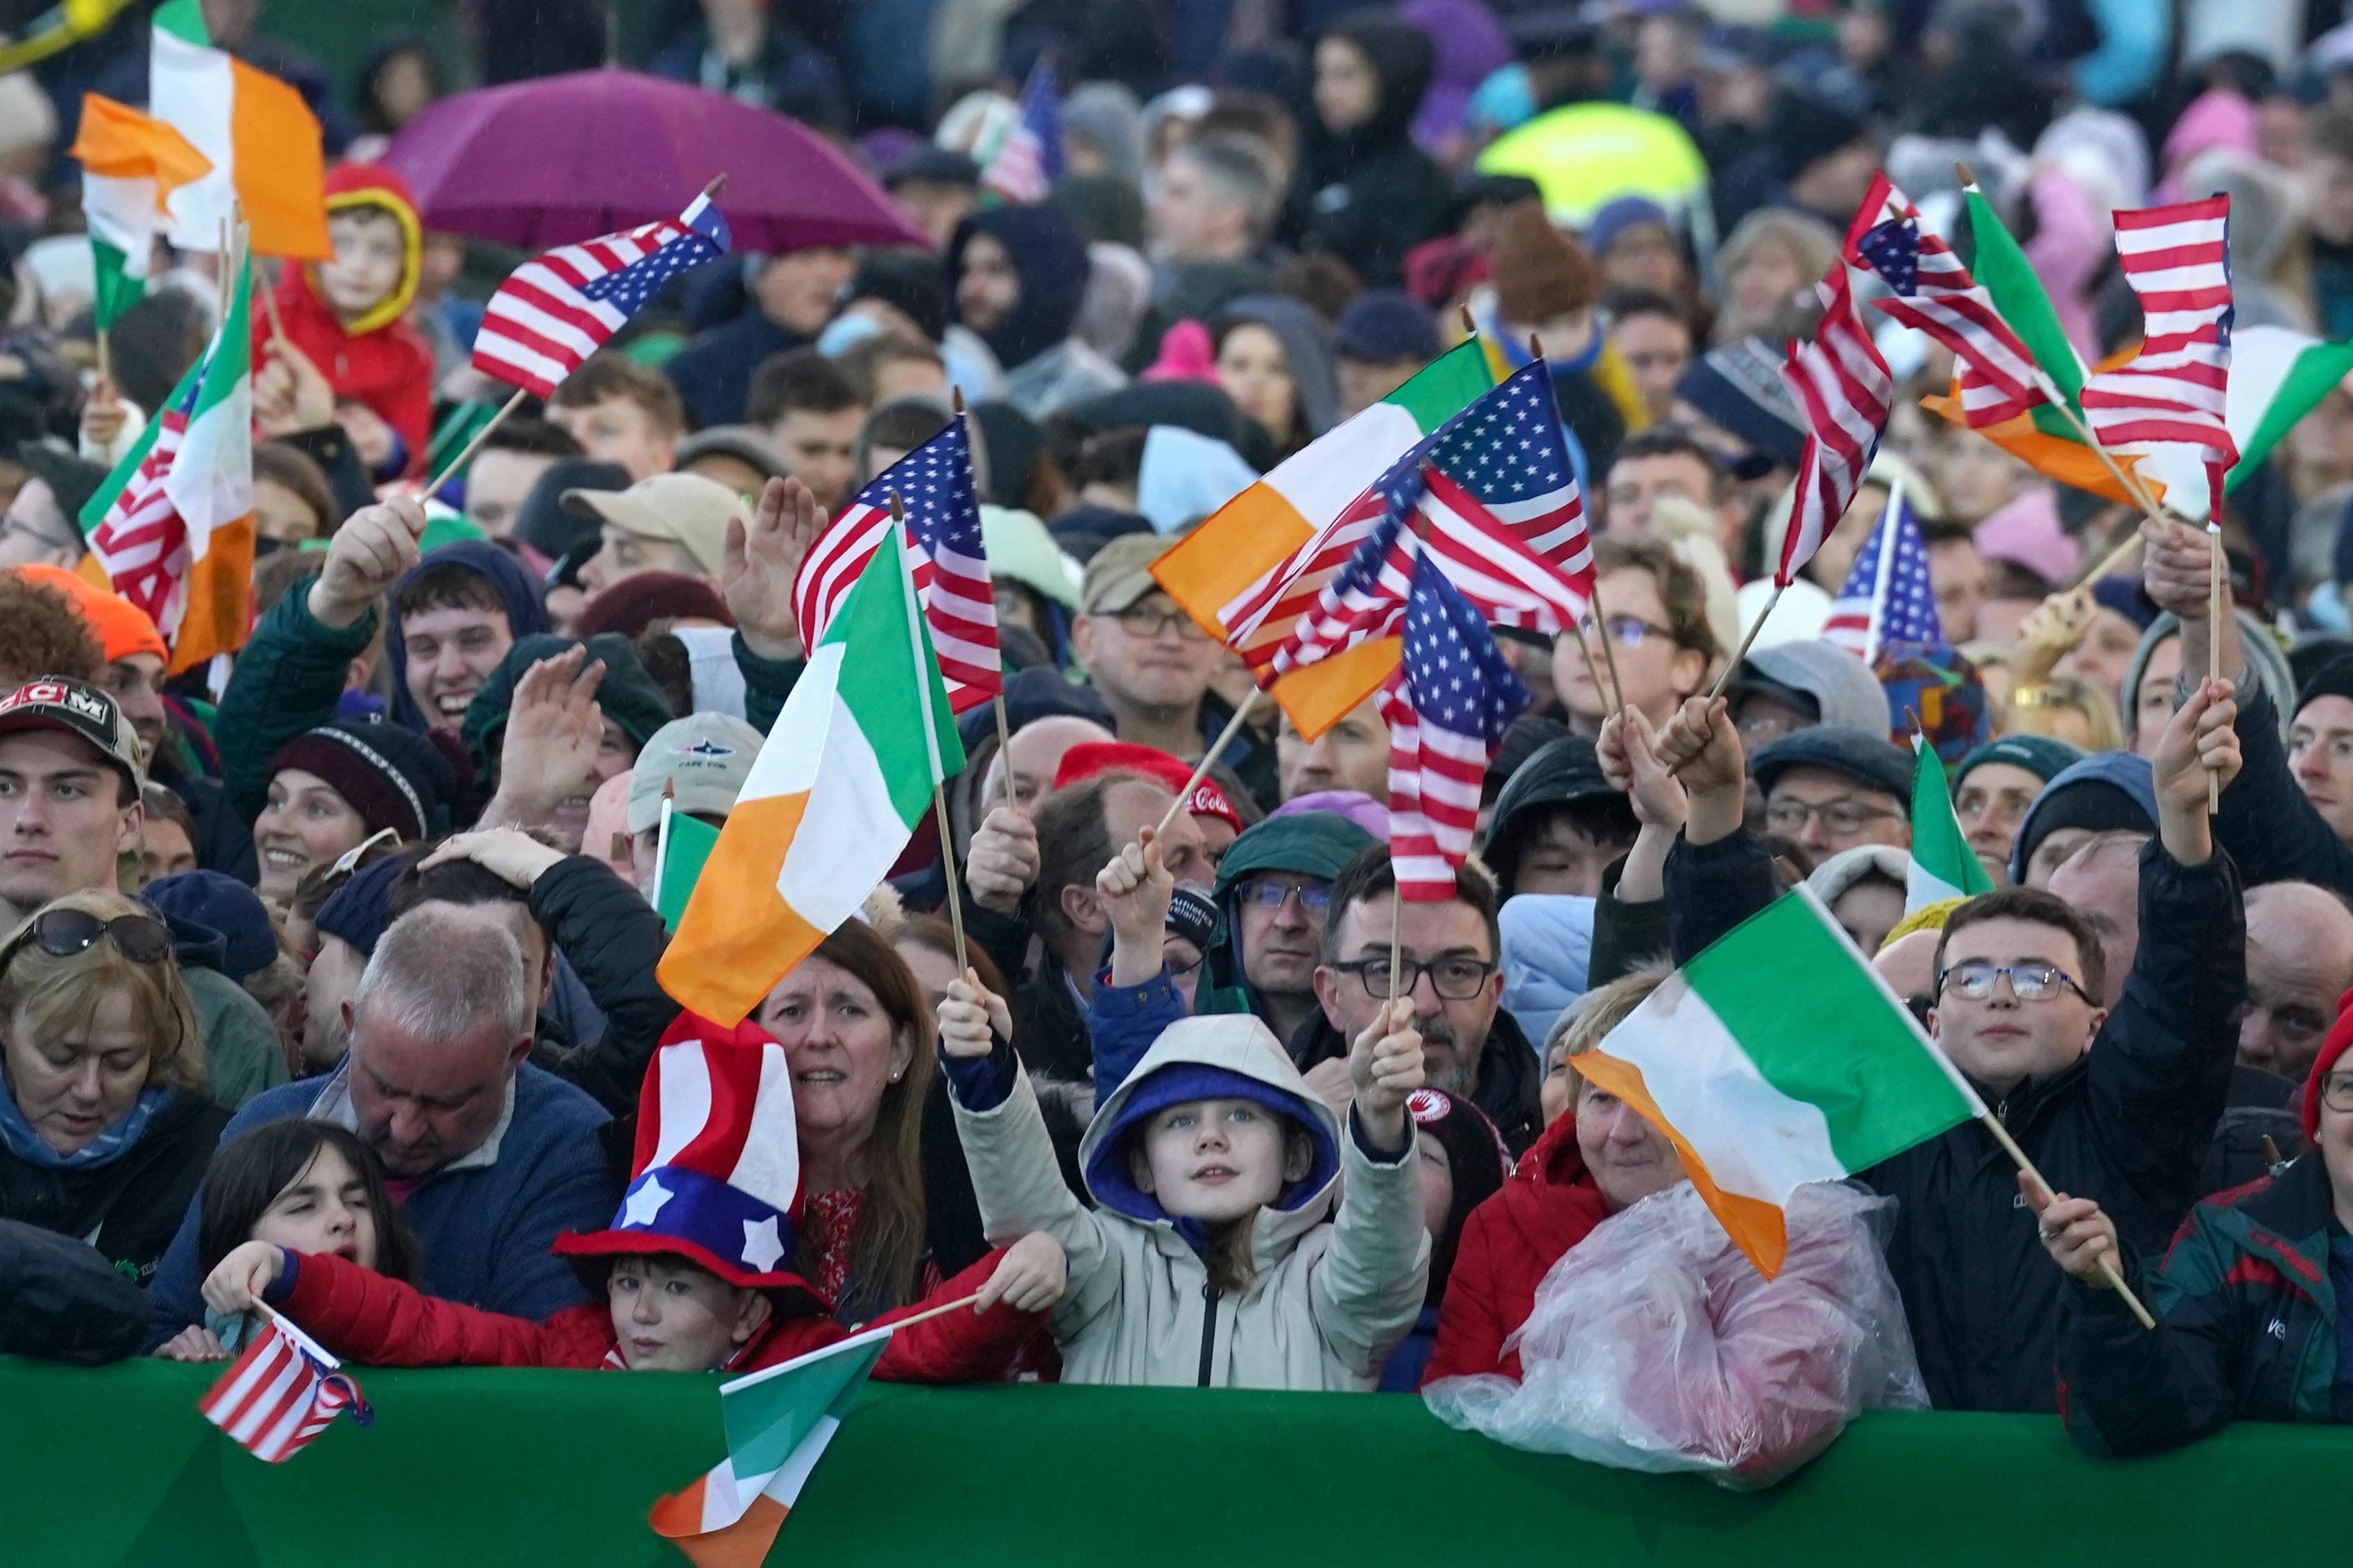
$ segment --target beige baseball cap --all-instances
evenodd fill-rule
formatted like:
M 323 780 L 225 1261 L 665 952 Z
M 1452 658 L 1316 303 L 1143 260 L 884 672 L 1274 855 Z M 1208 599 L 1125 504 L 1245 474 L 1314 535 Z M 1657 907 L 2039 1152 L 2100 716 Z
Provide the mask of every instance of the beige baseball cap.
M 1081 596 L 1084 613 L 1115 615 L 1161 589 L 1150 570 L 1173 542 L 1155 534 L 1124 534 L 1106 542 L 1086 563 Z
M 764 739 L 744 721 L 714 711 L 700 711 L 665 725 L 649 737 L 634 765 L 627 804 L 627 827 L 633 835 L 657 826 L 666 784 L 673 790 L 675 809 L 685 813 L 726 817 L 749 776 Z
M 738 494 L 723 484 L 703 475 L 674 472 L 652 476 L 619 491 L 576 489 L 565 490 L 560 500 L 566 510 L 642 538 L 681 544 L 704 574 L 717 579 L 723 565 L 726 526 L 731 518 L 749 519 L 745 503 Z

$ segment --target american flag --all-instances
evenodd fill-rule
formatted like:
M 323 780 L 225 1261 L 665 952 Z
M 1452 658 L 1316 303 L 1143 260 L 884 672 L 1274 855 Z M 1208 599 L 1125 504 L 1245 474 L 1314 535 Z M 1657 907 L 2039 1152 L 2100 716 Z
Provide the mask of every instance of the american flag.
M 1945 240 L 1921 227 L 1919 214 L 1905 195 L 1878 174 L 1850 229 L 1846 247 L 1848 262 L 1868 265 L 1896 296 L 1877 301 L 1878 308 L 1901 322 L 1928 333 L 1957 355 L 1964 418 L 1973 429 L 2021 416 L 2046 400 L 2031 353 Z
M 353 1380 L 341 1371 L 338 1360 L 273 1313 L 246 1350 L 206 1394 L 199 1407 L 207 1419 L 259 1458 L 273 1463 L 282 1462 L 309 1444 L 339 1414 L 348 1411 L 357 1426 L 369 1426 L 374 1416 Z
M 477 370 L 543 397 L 607 341 L 672 277 L 727 252 L 728 226 L 706 193 L 697 196 L 679 216 L 551 250 L 518 268 L 491 297 L 475 342 L 471 363 Z
M 862 489 L 829 523 L 807 552 L 794 586 L 794 606 L 805 647 L 814 647 L 838 607 L 891 530 L 891 499 L 897 494 L 906 513 L 908 566 L 926 616 L 952 709 L 959 714 L 988 701 L 1003 689 L 993 588 L 985 555 L 966 423 L 960 416 Z
M 1848 264 L 1841 258 L 1820 287 L 1826 309 L 1813 341 L 1788 343 L 1783 374 L 1808 416 L 1809 435 L 1800 457 L 1789 522 L 1774 583 L 1785 589 L 1839 521 L 1862 482 L 1887 423 L 1894 393 L 1892 375 L 1855 309 Z
M 154 443 L 99 521 L 89 530 L 85 540 L 115 592 L 134 604 L 168 636 L 176 626 L 185 605 L 190 553 L 186 525 L 167 491 L 167 482 L 205 381 L 202 374 L 189 374 L 180 394 L 158 416 Z
M 1400 666 L 1380 694 L 1380 708 L 1392 733 L 1388 780 L 1391 852 L 1399 895 L 1407 901 L 1446 901 L 1456 897 L 1455 873 L 1472 849 L 1484 775 L 1495 744 L 1533 698 L 1504 660 L 1482 616 L 1452 586 L 1433 558 L 1424 554 L 1414 564 L 1407 598 Z
M 1278 675 L 1394 632 L 1403 613 L 1416 559 L 1426 552 L 1490 623 L 1558 635 L 1583 617 L 1592 597 L 1593 561 L 1587 520 L 1545 364 L 1540 360 L 1518 371 L 1392 465 L 1371 492 L 1382 504 L 1351 554 L 1272 646 L 1266 666 Z
M 2079 399 L 2087 423 L 2104 444 L 2183 443 L 2206 451 L 2213 517 L 2220 517 L 2222 477 L 2237 460 L 2237 448 L 2224 419 L 2233 309 L 2227 245 L 2230 199 L 2219 195 L 2202 200 L 2113 214 L 2120 265 L 2144 311 L 2144 343 L 2130 363 L 2088 377 Z
M 1873 664 L 1890 644 L 1936 645 L 1945 641 L 1936 607 L 1925 541 L 1916 518 L 1899 488 L 1893 491 L 1871 538 L 1857 557 L 1824 623 L 1820 637 Z
M 1050 59 L 1041 58 L 1031 68 L 1022 89 L 1019 118 L 1008 131 L 981 174 L 982 188 L 1014 205 L 1035 205 L 1044 201 L 1064 168 L 1060 96 Z

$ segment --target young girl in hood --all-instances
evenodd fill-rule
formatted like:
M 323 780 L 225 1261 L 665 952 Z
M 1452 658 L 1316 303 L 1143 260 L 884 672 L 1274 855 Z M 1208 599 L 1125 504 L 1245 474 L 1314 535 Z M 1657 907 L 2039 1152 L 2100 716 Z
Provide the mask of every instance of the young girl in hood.
M 608 1229 L 556 1238 L 602 1303 L 570 1306 L 540 1323 L 430 1297 L 338 1246 L 307 1251 L 320 1237 L 289 1232 L 248 1241 L 229 1250 L 206 1279 L 202 1293 L 211 1312 L 236 1316 L 265 1301 L 339 1355 L 384 1366 L 491 1365 L 735 1373 L 772 1366 L 847 1338 L 829 1301 L 794 1268 L 801 1214 L 797 1142 L 790 1098 L 772 1091 L 786 1080 L 783 1047 L 750 1023 L 728 1030 L 683 1014 L 647 1070 L 639 1111 L 633 1179 Z M 941 1285 L 930 1300 L 878 1317 L 871 1327 L 918 1315 L 932 1305 L 959 1305 L 894 1337 L 873 1374 L 885 1380 L 946 1382 L 1001 1376 L 1034 1335 L 1039 1313 L 1060 1298 L 1064 1279 L 1060 1251 L 1050 1237 L 1026 1237 Z
M 1187 1017 L 1168 1026 L 1095 1115 L 1080 1147 L 1082 1172 L 1098 1207 L 1091 1212 L 1063 1184 L 1036 1095 L 1012 1051 L 1006 1007 L 967 972 L 940 1005 L 941 1042 L 961 1138 L 990 1238 L 1043 1231 L 1068 1255 L 1069 1289 L 1050 1321 L 1068 1383 L 1368 1391 L 1385 1357 L 1413 1325 L 1426 1290 L 1429 1252 L 1409 1099 L 1422 1085 L 1422 1049 L 1409 1001 L 1394 1006 L 1356 1040 L 1350 1060 L 1356 1097 L 1345 1121 L 1317 1100 L 1267 1026 L 1250 1014 Z
M 430 343 L 406 317 L 417 289 L 422 262 L 422 231 L 414 199 L 399 175 L 379 166 L 345 163 L 330 172 L 323 182 L 332 259 L 286 268 L 274 295 L 286 342 L 323 374 L 337 399 L 338 413 L 363 460 L 379 480 L 398 477 L 417 468 L 429 438 L 434 363 Z M 254 348 L 258 360 L 274 352 L 275 326 L 269 312 L 254 312 Z

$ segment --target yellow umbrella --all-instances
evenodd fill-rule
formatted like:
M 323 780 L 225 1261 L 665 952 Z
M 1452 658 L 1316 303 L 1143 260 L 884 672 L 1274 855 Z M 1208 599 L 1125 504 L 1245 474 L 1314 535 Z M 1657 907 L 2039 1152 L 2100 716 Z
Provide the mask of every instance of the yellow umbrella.
M 1667 116 L 1614 102 L 1584 102 L 1556 109 L 1498 138 L 1476 160 L 1480 173 L 1525 175 L 1536 182 L 1554 222 L 1583 227 L 1601 206 L 1620 196 L 1647 196 L 1673 212 L 1688 214 L 1704 203 L 1708 170 L 1696 146 L 1679 123 Z

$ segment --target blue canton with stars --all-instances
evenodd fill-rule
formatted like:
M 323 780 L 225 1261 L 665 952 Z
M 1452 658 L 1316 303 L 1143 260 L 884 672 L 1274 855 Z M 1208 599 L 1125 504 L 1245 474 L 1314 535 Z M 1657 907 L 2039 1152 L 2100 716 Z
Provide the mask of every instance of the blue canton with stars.
M 1482 503 L 1493 506 L 1529 500 L 1567 489 L 1574 480 L 1574 470 L 1561 426 L 1546 365 L 1538 361 L 1518 371 L 1441 427 L 1428 454 L 1431 466 L 1451 478 Z
M 1871 603 L 1877 590 L 1881 551 L 1892 547 L 1895 552 L 1890 567 L 1878 640 L 1880 647 L 1901 644 L 1942 644 L 1945 640 L 1936 605 L 1922 530 L 1911 507 L 1900 496 L 1891 500 L 1887 511 L 1853 563 L 1838 600 Z
M 588 300 L 609 302 L 626 315 L 634 316 L 674 276 L 712 259 L 728 250 L 730 237 L 724 219 L 715 206 L 706 205 L 688 231 L 632 263 L 583 284 L 578 292 Z
M 887 469 L 859 494 L 854 504 L 888 511 L 892 491 L 897 491 L 904 508 L 909 536 L 935 561 L 944 552 L 978 562 L 985 559 L 977 501 L 973 487 L 964 419 L 953 419 L 941 432 Z
M 1910 219 L 1887 219 L 1867 230 L 1855 244 L 1858 251 L 1897 296 L 1910 298 L 1916 293 L 1921 240 L 1917 223 Z
M 1483 617 L 1447 579 L 1437 563 L 1426 555 L 1417 560 L 1409 595 L 1401 655 L 1404 689 L 1421 722 L 1466 738 L 1482 741 L 1491 751 L 1514 719 L 1532 703 L 1533 696 L 1504 658 Z

